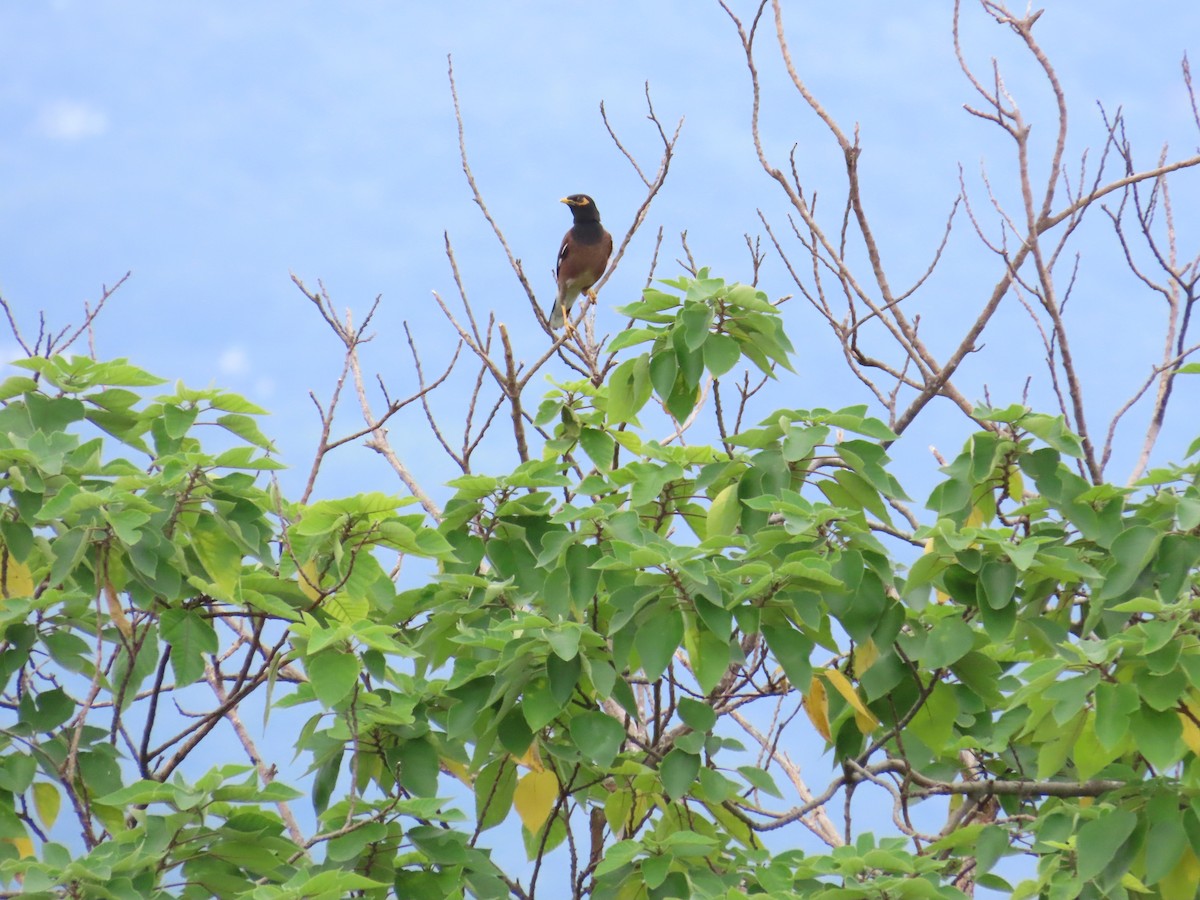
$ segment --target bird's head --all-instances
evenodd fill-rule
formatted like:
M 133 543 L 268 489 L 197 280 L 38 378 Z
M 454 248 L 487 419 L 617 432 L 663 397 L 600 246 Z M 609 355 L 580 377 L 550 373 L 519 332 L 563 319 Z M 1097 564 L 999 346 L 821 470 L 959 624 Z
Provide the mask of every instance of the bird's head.
M 582 194 L 573 194 L 562 198 L 560 202 L 567 204 L 571 209 L 575 223 L 599 221 L 599 214 L 594 201 L 590 196 Z

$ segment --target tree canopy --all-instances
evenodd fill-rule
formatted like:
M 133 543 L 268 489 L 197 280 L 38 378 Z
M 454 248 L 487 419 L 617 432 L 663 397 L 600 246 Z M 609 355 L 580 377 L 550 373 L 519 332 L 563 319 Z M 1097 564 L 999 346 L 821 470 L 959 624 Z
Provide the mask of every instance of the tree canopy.
M 859 144 L 826 113 L 791 65 L 779 4 L 761 3 L 749 23 L 728 12 L 749 64 L 758 159 L 792 204 L 791 239 L 762 222 L 807 309 L 838 343 L 866 401 L 848 408 L 797 408 L 792 307 L 759 283 L 759 243 L 741 283 L 688 261 L 617 308 L 625 327 L 598 335 L 594 308 L 582 302 L 576 330 L 556 335 L 473 176 L 462 139 L 465 176 L 548 343 L 543 356 L 521 362 L 504 324 L 475 314 L 447 238 L 461 309 L 436 298 L 459 345 L 440 376 L 428 377 L 411 331 L 411 394 L 399 400 L 379 379 L 382 410 L 362 365 L 374 306 L 356 328 L 324 291 L 294 280 L 337 340 L 345 365 L 319 415 L 320 437 L 304 490 L 291 497 L 272 476 L 282 466 L 255 404 L 222 388 L 171 387 L 134 363 L 65 353 L 83 330 L 14 335 L 28 353 L 0 391 L 0 883 L 35 897 L 447 898 L 958 898 L 989 890 L 1024 897 L 1194 897 L 1200 871 L 1200 438 L 1163 459 L 1157 443 L 1172 403 L 1200 370 L 1187 339 L 1200 272 L 1180 255 L 1169 215 L 1171 177 L 1200 156 L 1138 169 L 1116 118 L 1105 148 L 1121 166 L 1064 190 L 1065 106 L 1044 183 L 1036 186 L 1025 119 L 1000 82 L 965 75 L 986 101 L 974 114 L 993 123 L 1018 152 L 1019 214 L 1000 211 L 1002 241 L 990 239 L 969 210 L 997 270 L 966 290 L 979 309 L 947 354 L 929 348 L 913 310 L 929 272 L 905 290 L 891 285 L 861 194 Z M 1111 195 L 1121 206 L 1105 209 L 1130 266 L 1164 309 L 1164 352 L 1102 433 L 1087 425 L 1094 401 L 1076 362 L 1058 266 L 1082 217 Z M 759 140 L 756 42 L 768 8 L 795 88 L 846 158 L 844 205 L 824 220 L 801 173 L 774 166 Z M 1023 307 L 1034 328 L 1057 409 L 970 402 L 955 381 L 1001 303 Z M 972 429 L 960 452 L 936 459 L 935 488 L 918 497 L 889 454 L 933 401 L 961 412 Z M 331 499 L 316 489 L 333 456 L 360 442 L 390 465 L 399 485 Z M 617 266 L 667 176 L 678 136 L 649 109 L 663 152 L 654 178 L 632 160 L 648 191 L 614 257 Z M 1060 101 L 1062 91 L 1026 17 L 983 4 L 1026 48 Z M 437 489 L 414 473 L 417 440 L 441 447 L 460 473 Z M 1140 448 L 1124 484 L 1109 475 L 1112 448 L 1124 438 Z M 435 398 L 468 358 L 467 393 L 438 408 Z M 429 426 L 422 438 L 388 434 L 408 414 Z M 348 430 L 339 412 L 353 393 L 364 423 Z M 1122 438 L 1134 408 L 1147 413 L 1145 429 Z

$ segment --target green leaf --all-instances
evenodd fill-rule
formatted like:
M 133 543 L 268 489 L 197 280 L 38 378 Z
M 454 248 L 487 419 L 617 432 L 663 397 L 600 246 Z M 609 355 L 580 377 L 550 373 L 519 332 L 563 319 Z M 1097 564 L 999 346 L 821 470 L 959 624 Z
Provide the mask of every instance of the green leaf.
M 1139 693 L 1151 708 L 1162 711 L 1176 707 L 1189 686 L 1186 674 L 1181 669 L 1175 669 L 1159 676 L 1144 672 L 1138 673 L 1134 680 Z
M 195 683 L 204 672 L 203 654 L 215 653 L 218 648 L 218 638 L 212 625 L 195 610 L 171 609 L 163 612 L 160 617 L 160 632 L 162 637 L 171 647 L 171 663 L 178 686 Z
M 705 340 L 703 347 L 703 353 L 705 365 L 714 378 L 718 378 L 732 369 L 740 358 L 741 352 L 737 341 L 727 335 L 712 332 Z
M 1063 416 L 1050 416 L 1042 414 L 1029 414 L 1020 420 L 1021 427 L 1038 437 L 1055 450 L 1075 458 L 1081 458 L 1083 454 L 1080 441 L 1067 427 Z
M 29 788 L 33 781 L 37 768 L 37 762 L 32 756 L 19 752 L 9 752 L 0 762 L 0 788 L 13 794 L 22 794 Z
M 1110 549 L 1113 565 L 1106 573 L 1097 597 L 1100 602 L 1120 596 L 1130 589 L 1134 582 L 1150 562 L 1162 537 L 1162 532 L 1147 525 L 1132 525 L 1121 532 L 1113 542 Z
M 834 480 L 844 489 L 846 493 L 854 501 L 849 508 L 864 510 L 873 514 L 883 522 L 888 524 L 891 520 L 885 504 L 878 491 L 874 488 L 858 473 L 844 469 L 837 469 L 833 475 Z
M 634 644 L 642 663 L 642 668 L 648 680 L 655 681 L 662 675 L 683 639 L 684 625 L 682 614 L 668 602 L 660 602 L 654 609 L 653 615 L 649 616 L 638 626 L 634 636 Z
M 628 328 L 617 334 L 607 347 L 608 352 L 614 353 L 620 350 L 637 344 L 656 339 L 660 335 L 660 330 L 656 328 Z
M 51 586 L 61 585 L 81 561 L 88 546 L 86 540 L 88 532 L 86 528 L 74 528 L 54 538 L 51 544 L 51 553 L 53 558 L 49 578 Z
M 670 396 L 674 388 L 678 372 L 678 364 L 676 355 L 673 348 L 667 348 L 653 353 L 650 360 L 650 377 L 654 390 L 660 398 L 664 400 Z
M 389 754 L 389 761 L 395 759 L 398 763 L 400 785 L 419 796 L 434 797 L 438 792 L 438 778 L 440 763 L 436 748 L 426 739 L 417 739 L 404 742 L 397 747 L 394 757 Z
M 699 732 L 706 733 L 716 725 L 717 717 L 711 706 L 707 703 L 683 696 L 679 701 L 678 708 L 680 716 L 687 725 Z
M 685 422 L 698 402 L 700 394 L 696 383 L 681 378 L 677 380 L 675 386 L 670 395 L 666 398 L 665 403 L 668 411 L 675 420 L 680 423 Z
M 1141 706 L 1134 712 L 1130 725 L 1132 734 L 1137 748 L 1156 769 L 1163 770 L 1179 761 L 1183 752 L 1182 727 L 1176 711 L 1158 711 L 1146 706 Z
M 512 809 L 513 798 L 517 777 L 517 766 L 509 757 L 501 757 L 483 768 L 476 779 L 474 786 L 477 825 L 481 831 L 489 829 L 502 823 Z
M 254 418 L 244 415 L 230 413 L 217 418 L 216 424 L 224 428 L 231 433 L 264 450 L 274 450 L 273 444 L 260 430 L 257 422 Z
M 731 660 L 730 643 L 728 639 L 719 637 L 707 629 L 688 629 L 685 633 L 685 642 L 690 662 L 701 690 L 707 694 L 717 686 L 728 669 Z
M 66 430 L 67 426 L 84 418 L 86 409 L 81 401 L 68 397 L 48 397 L 39 393 L 29 393 L 25 397 L 29 415 L 34 427 L 48 435 Z
M 674 748 L 664 757 L 659 769 L 664 790 L 671 799 L 678 800 L 687 794 L 695 782 L 701 763 L 700 756 Z
M 573 741 L 584 756 L 603 768 L 610 768 L 626 737 L 625 728 L 612 717 L 600 711 L 587 711 L 570 719 L 569 732 Z
M 106 806 L 123 807 L 161 802 L 170 802 L 175 799 L 176 795 L 179 790 L 178 786 L 149 780 L 141 780 L 126 787 L 104 795 L 94 800 Z
M 683 341 L 688 350 L 693 351 L 699 350 L 705 345 L 713 319 L 713 310 L 705 304 L 688 302 L 680 316 L 680 321 L 683 331 Z
M 546 662 L 546 668 L 550 691 L 560 709 L 566 705 L 573 693 L 582 669 L 582 659 L 577 653 L 569 659 L 564 659 L 556 653 L 548 655 Z
M 0 401 L 5 401 L 27 392 L 36 392 L 38 388 L 37 382 L 26 376 L 13 376 L 0 383 Z
M 1017 582 L 1018 573 L 1016 567 L 1008 562 L 993 560 L 985 563 L 980 570 L 978 586 L 983 596 L 981 605 L 985 604 L 995 610 L 1001 610 L 1012 602 Z
M 826 425 L 804 426 L 793 426 L 789 427 L 783 442 L 782 449 L 783 459 L 788 462 L 796 462 L 807 458 L 812 454 L 816 447 L 824 443 L 828 439 L 829 429 Z
M 191 529 L 191 544 L 210 578 L 225 594 L 224 600 L 236 600 L 241 571 L 242 552 L 214 517 L 210 515 L 202 515 L 195 519 Z
M 1107 748 L 1096 736 L 1094 716 L 1088 713 L 1070 755 L 1079 778 L 1085 780 L 1093 777 L 1113 761 L 1119 754 L 1120 750 Z
M 1146 846 L 1145 881 L 1146 885 L 1153 885 L 1171 873 L 1179 862 L 1188 844 L 1186 832 L 1178 817 L 1169 817 L 1169 815 L 1151 820 Z
M 644 354 L 620 364 L 610 377 L 608 384 L 608 421 L 615 424 L 634 422 L 638 414 L 650 397 L 652 388 L 649 376 L 649 358 Z
M 167 435 L 176 440 L 183 437 L 191 428 L 199 413 L 199 409 L 194 407 L 185 408 L 173 404 L 162 407 L 161 420 Z
M 37 731 L 50 732 L 68 720 L 76 712 L 76 701 L 62 689 L 54 688 L 41 691 L 36 697 L 32 712 L 22 703 L 21 710 L 22 719 Z
M 1043 692 L 1043 697 L 1054 702 L 1053 717 L 1060 726 L 1071 720 L 1085 705 L 1092 690 L 1100 680 L 1100 673 L 1093 668 L 1081 675 L 1060 680 L 1051 685 Z
M 655 855 L 642 860 L 640 866 L 643 880 L 646 887 L 655 890 L 664 882 L 669 873 L 673 857 L 669 855 Z
M 727 537 L 734 534 L 741 516 L 741 509 L 738 497 L 738 483 L 734 482 L 721 490 L 713 500 L 706 517 L 707 527 L 706 533 L 709 538 L 718 537 Z
M 539 678 L 526 687 L 521 706 L 521 710 L 532 731 L 537 732 L 555 720 L 565 704 L 560 702 L 546 679 Z
M 1008 849 L 1009 845 L 1009 833 L 1003 828 L 996 825 L 988 825 L 983 829 L 975 846 L 976 871 L 981 874 L 988 872 Z
M 737 769 L 752 787 L 771 796 L 782 799 L 783 795 L 772 777 L 767 771 L 754 766 L 744 765 Z
M 1128 733 L 1132 714 L 1141 706 L 1137 690 L 1132 684 L 1103 682 L 1095 688 L 1095 705 L 1096 709 L 1095 724 L 1096 735 L 1100 742 L 1110 749 L 1115 748 Z
M 812 670 L 810 656 L 814 646 L 812 641 L 789 624 L 776 625 L 764 622 L 761 627 L 768 646 L 793 686 L 806 691 L 812 678 Z
M 1085 881 L 1095 877 L 1111 863 L 1125 842 L 1129 838 L 1137 824 L 1137 816 L 1128 810 L 1116 809 L 1101 815 L 1097 818 L 1082 825 L 1079 830 L 1076 843 L 1077 863 L 1077 874 Z
M 332 708 L 348 696 L 354 688 L 360 671 L 360 662 L 357 656 L 348 652 L 326 649 L 305 660 L 305 667 L 317 698 L 324 706 Z
M 643 852 L 642 842 L 631 840 L 620 841 L 608 848 L 594 871 L 595 876 L 599 878 L 610 872 L 615 871 L 628 864 Z
M 920 657 L 923 663 L 930 668 L 945 668 L 954 663 L 974 647 L 975 633 L 959 616 L 949 616 L 938 621 L 928 634 L 923 651 Z
M 596 468 L 602 472 L 607 472 L 611 469 L 614 457 L 615 441 L 611 435 L 605 431 L 592 428 L 582 428 L 579 437 L 579 442 Z
M 569 595 L 577 609 L 591 608 L 599 583 L 601 572 L 595 565 L 599 557 L 596 547 L 582 544 L 571 544 L 566 551 L 565 566 L 569 581 Z M 557 640 L 565 640 L 567 635 L 572 635 L 576 646 L 578 645 L 578 629 L 570 629 L 557 635 Z M 566 658 L 567 654 L 561 647 L 566 646 L 556 642 L 556 638 L 551 638 L 551 642 L 557 652 Z

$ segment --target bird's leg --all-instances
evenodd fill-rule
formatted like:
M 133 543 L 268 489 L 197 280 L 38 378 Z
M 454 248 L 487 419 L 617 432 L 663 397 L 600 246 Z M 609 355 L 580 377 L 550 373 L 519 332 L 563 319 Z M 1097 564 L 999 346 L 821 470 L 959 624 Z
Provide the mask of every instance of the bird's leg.
M 564 338 L 569 339 L 573 338 L 576 330 L 570 316 L 570 310 L 564 305 L 561 307 L 563 316 L 563 326 Z
M 594 288 L 590 288 L 582 293 L 587 299 L 588 303 L 581 306 L 581 311 L 585 312 L 590 304 L 594 304 L 597 298 L 597 294 Z M 564 323 L 565 331 L 568 336 L 574 337 L 577 330 L 569 317 L 564 312 Z

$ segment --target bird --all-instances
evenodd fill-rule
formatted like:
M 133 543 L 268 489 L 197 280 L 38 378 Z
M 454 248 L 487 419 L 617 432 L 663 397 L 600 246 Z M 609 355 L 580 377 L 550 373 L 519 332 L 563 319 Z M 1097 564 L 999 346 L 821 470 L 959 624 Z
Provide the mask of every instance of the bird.
M 571 208 L 573 224 L 562 240 L 556 267 L 557 293 L 548 317 L 550 328 L 555 329 L 565 326 L 571 330 L 567 315 L 579 295 L 585 291 L 593 301 L 596 295 L 592 289 L 607 267 L 613 246 L 612 236 L 603 228 L 594 199 L 584 194 L 572 194 L 560 200 Z

